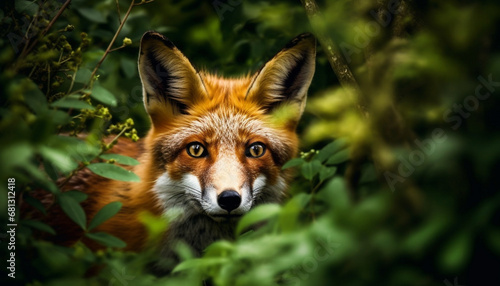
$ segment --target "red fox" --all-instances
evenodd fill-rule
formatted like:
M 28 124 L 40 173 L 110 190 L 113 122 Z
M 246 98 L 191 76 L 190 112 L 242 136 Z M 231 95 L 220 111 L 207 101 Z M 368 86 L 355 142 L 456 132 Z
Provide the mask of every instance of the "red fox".
M 127 243 L 127 250 L 139 251 L 146 246 L 147 236 L 145 228 L 138 218 L 141 212 L 148 211 L 159 216 L 174 207 L 182 211 L 182 215 L 169 225 L 160 245 L 159 253 L 163 256 L 172 255 L 171 247 L 177 241 L 183 241 L 199 254 L 207 246 L 217 239 L 231 239 L 234 235 L 235 225 L 240 217 L 259 204 L 279 202 L 283 200 L 291 176 L 290 171 L 280 169 L 284 163 L 295 156 L 298 150 L 298 140 L 295 130 L 304 109 L 308 90 L 315 70 L 315 38 L 310 34 L 301 34 L 289 43 L 254 75 L 231 79 L 227 79 L 196 70 L 171 41 L 157 32 L 146 32 L 141 39 L 138 63 L 143 89 L 144 105 L 151 119 L 151 129 L 145 138 L 137 144 L 120 141 L 112 150 L 138 159 L 141 163 L 132 170 L 141 178 L 141 182 L 120 182 L 97 176 L 85 169 L 73 177 L 64 188 L 80 190 L 88 194 L 88 199 L 82 203 L 89 220 L 104 206 L 114 201 L 122 202 L 123 206 L 119 213 L 96 229 L 120 238 Z M 55 226 L 59 240 L 81 240 L 82 233 L 74 223 Z M 95 249 L 100 247 L 83 237 L 86 244 Z

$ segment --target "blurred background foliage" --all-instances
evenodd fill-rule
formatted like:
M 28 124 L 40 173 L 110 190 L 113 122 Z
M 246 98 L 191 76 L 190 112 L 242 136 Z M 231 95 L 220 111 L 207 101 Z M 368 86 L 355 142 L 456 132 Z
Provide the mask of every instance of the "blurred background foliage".
M 133 7 L 108 56 L 97 66 L 125 16 L 131 2 L 117 1 L 74 0 L 56 17 L 65 1 L 5 1 L 1 1 L 0 73 L 0 177 L 1 181 L 0 216 L 7 222 L 7 178 L 15 178 L 17 202 L 16 279 L 8 278 L 2 266 L 2 285 L 149 285 L 153 283 L 175 285 L 324 285 L 497 285 L 500 281 L 499 175 L 500 169 L 500 102 L 500 4 L 496 1 L 318 0 L 320 13 L 311 24 L 300 1 L 197 1 L 193 0 L 145 1 Z M 60 206 L 75 210 L 86 197 L 80 193 L 60 194 L 61 182 L 113 146 L 101 140 L 110 133 L 136 140 L 147 132 L 149 123 L 142 104 L 142 93 L 136 65 L 139 39 L 146 30 L 157 30 L 171 39 L 196 67 L 230 77 L 255 71 L 299 33 L 324 31 L 319 43 L 331 38 L 351 69 L 360 88 L 342 86 L 329 63 L 327 50 L 336 46 L 318 46 L 317 66 L 305 113 L 299 127 L 302 155 L 285 166 L 298 169 L 286 204 L 258 206 L 240 222 L 236 241 L 220 241 L 210 246 L 201 258 L 193 258 L 187 246 L 179 245 L 178 252 L 183 261 L 170 276 L 156 277 L 148 270 L 155 253 L 126 253 L 119 251 L 120 242 L 108 237 L 100 237 L 109 249 L 92 253 L 81 242 L 70 248 L 60 247 L 33 235 L 34 230 L 56 235 L 51 227 L 29 217 L 20 218 L 20 203 L 44 209 L 32 191 L 42 189 L 55 195 Z M 153 233 L 163 229 L 164 221 L 147 217 L 143 219 Z M 106 167 L 103 174 L 116 179 L 133 180 L 132 176 Z M 0 233 L 2 258 L 8 257 L 6 229 Z M 85 227 L 85 216 L 68 210 L 71 219 Z M 251 225 L 264 220 L 268 222 L 256 230 L 247 231 Z M 115 205 L 106 210 L 111 216 Z M 107 156 L 98 160 L 110 163 Z

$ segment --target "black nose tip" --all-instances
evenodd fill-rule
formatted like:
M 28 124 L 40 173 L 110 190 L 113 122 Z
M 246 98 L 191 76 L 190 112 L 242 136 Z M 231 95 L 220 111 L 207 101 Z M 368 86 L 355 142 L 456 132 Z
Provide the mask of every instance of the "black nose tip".
M 229 212 L 230 212 L 235 209 L 239 206 L 241 202 L 241 198 L 239 194 L 236 191 L 232 190 L 224 190 L 218 197 L 218 203 L 221 208 Z

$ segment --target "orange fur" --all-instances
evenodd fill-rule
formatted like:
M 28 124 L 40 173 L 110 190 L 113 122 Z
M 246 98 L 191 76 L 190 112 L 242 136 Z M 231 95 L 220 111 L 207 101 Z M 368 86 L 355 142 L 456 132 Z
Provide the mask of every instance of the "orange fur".
M 259 203 L 278 202 L 282 199 L 290 176 L 289 170 L 281 170 L 281 166 L 297 153 L 298 141 L 295 128 L 304 108 L 306 93 L 314 71 L 315 40 L 309 35 L 301 35 L 287 46 L 254 75 L 231 79 L 227 79 L 206 73 L 198 73 L 174 45 L 160 34 L 149 32 L 142 38 L 139 62 L 139 69 L 144 89 L 145 106 L 151 118 L 152 126 L 146 137 L 136 144 L 122 138 L 111 152 L 137 158 L 141 163 L 131 169 L 142 179 L 136 183 L 114 181 L 95 175 L 85 168 L 64 186 L 64 190 L 79 190 L 89 194 L 88 199 L 82 203 L 89 221 L 104 206 L 117 200 L 123 203 L 121 211 L 96 229 L 118 237 L 127 243 L 126 249 L 138 251 L 144 248 L 148 240 L 146 231 L 138 217 L 141 212 L 147 211 L 157 216 L 164 214 L 169 207 L 179 207 L 187 213 L 178 227 L 174 224 L 168 230 L 160 250 L 169 255 L 169 244 L 178 239 L 183 239 L 199 252 L 213 240 L 230 236 L 237 217 Z M 61 214 L 61 221 L 53 224 L 59 234 L 56 239 L 60 242 L 70 244 L 81 238 L 83 233 L 78 227 Z M 240 197 L 241 203 L 221 217 L 220 213 L 226 210 L 220 200 L 221 194 L 229 190 Z M 198 142 L 207 155 L 195 159 L 187 150 L 189 143 Z M 253 157 L 248 153 L 253 143 L 263 147 L 265 151 L 258 157 Z M 94 249 L 102 247 L 84 237 L 84 242 Z M 286 107 L 284 119 L 277 119 L 277 113 Z M 60 210 L 55 208 L 54 213 L 60 214 Z

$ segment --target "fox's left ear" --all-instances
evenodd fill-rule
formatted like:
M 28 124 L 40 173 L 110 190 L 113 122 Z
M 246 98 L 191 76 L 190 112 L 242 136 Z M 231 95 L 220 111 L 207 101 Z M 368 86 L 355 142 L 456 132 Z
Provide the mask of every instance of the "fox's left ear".
M 162 35 L 153 31 L 149 31 L 144 34 L 141 40 L 140 50 L 138 63 L 139 69 L 139 73 L 143 87 L 144 102 L 146 110 L 150 116 L 154 125 L 160 125 L 167 121 L 174 116 L 188 113 L 188 109 L 194 105 L 199 101 L 206 97 L 206 91 L 201 77 L 189 61 L 177 48 L 171 41 Z
M 302 114 L 305 106 L 307 96 L 307 92 L 312 80 L 315 69 L 316 41 L 312 34 L 306 33 L 298 36 L 290 42 L 277 54 L 269 61 L 265 65 L 254 77 L 251 85 L 247 93 L 247 100 L 251 100 L 256 102 L 269 114 L 279 113 L 286 116 L 279 116 L 291 127 L 294 129 Z

